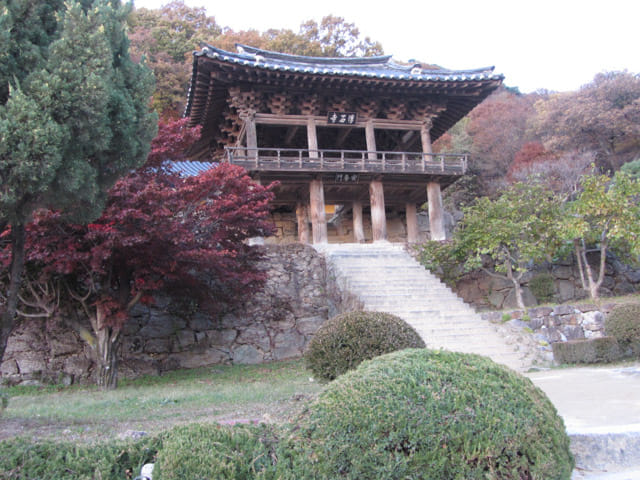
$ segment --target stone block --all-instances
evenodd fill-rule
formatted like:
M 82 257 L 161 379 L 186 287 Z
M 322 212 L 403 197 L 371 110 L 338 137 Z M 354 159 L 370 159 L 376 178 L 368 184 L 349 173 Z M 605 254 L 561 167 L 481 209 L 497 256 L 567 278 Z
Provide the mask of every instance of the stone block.
M 88 377 L 90 368 L 93 362 L 89 359 L 83 356 L 74 356 L 65 359 L 63 368 L 65 372 L 71 375 L 76 378 Z
M 553 308 L 553 315 L 557 316 L 564 315 L 569 315 L 574 313 L 574 307 L 569 305 L 559 305 Z
M 306 342 L 304 336 L 296 332 L 291 331 L 289 332 L 280 333 L 275 335 L 274 339 L 273 360 L 280 360 L 290 358 L 299 357 L 303 352 Z
M 631 283 L 623 281 L 615 285 L 613 289 L 613 293 L 617 296 L 621 296 L 631 294 L 636 292 L 638 290 Z
M 574 299 L 575 295 L 575 288 L 573 283 L 569 281 L 565 280 L 561 280 L 557 282 L 558 295 L 560 302 L 565 302 Z
M 240 333 L 236 341 L 238 344 L 253 345 L 257 346 L 261 351 L 267 351 L 270 349 L 271 343 L 268 332 L 264 325 L 252 325 L 240 331 Z
M 488 295 L 487 299 L 491 306 L 492 306 L 498 309 L 502 309 L 504 304 L 506 295 L 502 292 L 498 291 L 493 291 Z
M 175 330 L 171 316 L 164 314 L 160 314 L 156 315 L 152 315 L 148 323 L 140 329 L 140 336 L 147 338 L 162 338 L 167 337 L 173 334 Z
M 541 317 L 532 317 L 528 323 L 529 323 L 529 328 L 530 328 L 535 331 L 536 330 L 540 329 L 544 324 L 544 319 Z
M 561 330 L 567 340 L 572 340 L 581 339 L 585 338 L 583 330 L 581 326 L 577 325 L 564 325 Z
M 4 376 L 17 374 L 19 373 L 18 366 L 15 360 L 13 359 L 10 359 L 6 360 L 0 364 L 0 374 Z
M 238 335 L 237 331 L 233 329 L 216 329 L 205 332 L 210 341 L 210 345 L 218 346 L 222 346 L 228 348 L 233 344 L 236 339 Z
M 218 349 L 208 349 L 202 352 L 183 352 L 173 356 L 178 362 L 181 368 L 195 368 L 208 365 L 227 363 L 231 360 L 228 354 Z
M 51 356 L 57 356 L 74 353 L 80 350 L 78 342 L 73 334 L 69 334 L 66 338 L 56 338 L 51 340 L 50 342 Z
M 315 334 L 322 324 L 325 322 L 326 318 L 322 316 L 313 316 L 311 317 L 299 318 L 296 323 L 297 329 L 301 334 L 306 335 L 311 335 Z
M 177 344 L 182 348 L 186 348 L 194 344 L 195 344 L 195 333 L 191 330 L 181 330 L 177 332 Z
M 572 268 L 569 266 L 557 265 L 552 266 L 552 274 L 556 279 L 563 280 L 568 280 L 572 278 L 573 274 Z
M 597 311 L 599 307 L 597 305 L 593 304 L 583 304 L 576 306 L 576 310 L 577 310 L 583 313 L 595 311 Z
M 535 306 L 537 303 L 537 301 L 531 292 L 527 287 L 522 287 L 522 296 L 523 302 L 525 306 Z M 509 293 L 505 299 L 503 304 L 503 308 L 517 308 L 518 306 L 516 299 L 515 289 L 511 289 Z
M 198 312 L 189 320 L 189 326 L 192 330 L 199 331 L 203 331 L 211 329 L 214 327 L 213 321 L 209 316 L 202 313 Z
M 144 347 L 144 353 L 169 353 L 171 349 L 170 348 L 170 343 L 168 338 L 154 338 L 146 341 Z
M 232 360 L 234 364 L 256 364 L 264 362 L 264 354 L 258 349 L 251 345 L 239 345 L 233 349 L 232 354 Z
M 640 269 L 636 270 L 631 270 L 625 273 L 625 275 L 624 275 L 628 281 L 634 284 L 640 283 Z
M 480 315 L 483 320 L 488 321 L 494 323 L 501 323 L 502 321 L 502 313 L 500 312 L 490 311 L 492 312 L 482 312 Z
M 584 330 L 593 332 L 596 331 L 600 331 L 604 330 L 604 323 L 605 319 L 603 314 L 599 311 L 590 311 L 582 314 L 582 326 Z
M 19 373 L 23 375 L 46 370 L 46 364 L 44 356 L 44 352 L 25 352 L 18 358 L 16 358 L 16 362 L 18 367 Z
M 550 315 L 553 311 L 553 308 L 549 307 L 536 307 L 528 309 L 528 313 L 531 318 L 538 317 L 542 317 Z

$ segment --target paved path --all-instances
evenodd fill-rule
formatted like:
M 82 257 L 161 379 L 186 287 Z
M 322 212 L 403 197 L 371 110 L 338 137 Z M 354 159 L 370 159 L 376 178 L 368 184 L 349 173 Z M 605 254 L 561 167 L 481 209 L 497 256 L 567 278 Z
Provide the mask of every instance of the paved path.
M 573 477 L 574 479 L 605 480 L 640 480 L 640 363 L 614 367 L 595 367 L 556 369 L 526 374 L 530 379 L 547 394 L 563 418 L 572 442 L 572 446 L 578 467 Z

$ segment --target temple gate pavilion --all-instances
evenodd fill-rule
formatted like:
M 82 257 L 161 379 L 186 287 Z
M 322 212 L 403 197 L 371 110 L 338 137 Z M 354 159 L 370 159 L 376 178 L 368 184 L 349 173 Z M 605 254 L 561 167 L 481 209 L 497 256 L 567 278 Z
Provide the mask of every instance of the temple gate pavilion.
M 203 162 L 228 162 L 245 167 L 254 179 L 264 184 L 277 180 L 280 184 L 275 191 L 274 214 L 280 239 L 319 243 L 330 241 L 358 242 L 387 240 L 389 219 L 402 220 L 404 241 L 419 242 L 418 207 L 428 203 L 430 237 L 435 240 L 445 239 L 441 191 L 466 173 L 468 160 L 465 154 L 433 154 L 432 143 L 498 87 L 504 78 L 491 68 L 455 71 L 397 64 L 390 56 L 334 58 L 305 57 L 268 51 L 237 44 L 238 52 L 234 53 L 207 46 L 194 54 L 193 70 L 185 115 L 189 117 L 191 126 L 202 125 L 202 138 L 190 150 L 191 159 Z

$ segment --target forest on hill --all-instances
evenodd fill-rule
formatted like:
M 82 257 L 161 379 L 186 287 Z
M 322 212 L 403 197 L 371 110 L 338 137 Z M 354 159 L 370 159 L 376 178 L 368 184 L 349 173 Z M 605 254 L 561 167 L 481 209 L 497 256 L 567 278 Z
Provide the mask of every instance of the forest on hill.
M 537 174 L 544 176 L 552 188 L 559 193 L 568 194 L 575 190 L 580 175 L 595 164 L 601 172 L 612 172 L 623 168 L 630 173 L 640 177 L 640 78 L 637 73 L 623 72 L 602 72 L 577 91 L 559 93 L 549 91 L 521 94 L 516 87 L 503 86 L 436 142 L 436 151 L 451 151 L 471 154 L 471 175 L 448 192 L 449 207 L 458 208 L 479 195 L 494 195 L 506 184 Z M 237 30 L 219 24 L 203 7 L 195 8 L 187 6 L 182 0 L 174 0 L 158 9 L 135 9 L 129 17 L 129 36 L 133 58 L 144 58 L 155 74 L 157 84 L 152 106 L 165 118 L 179 117 L 183 112 L 192 66 L 192 52 L 199 49 L 202 42 L 234 52 L 236 42 L 279 52 L 315 56 L 379 55 L 384 53 L 383 46 L 374 40 L 362 37 L 356 25 L 336 16 L 326 16 L 319 22 L 311 20 L 302 23 L 297 32 L 288 29 L 250 30 Z

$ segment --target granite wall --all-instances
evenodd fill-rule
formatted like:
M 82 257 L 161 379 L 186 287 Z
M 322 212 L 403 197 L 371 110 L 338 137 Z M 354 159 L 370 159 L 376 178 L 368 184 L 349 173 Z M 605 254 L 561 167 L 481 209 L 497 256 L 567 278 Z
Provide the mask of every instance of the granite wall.
M 223 314 L 213 315 L 202 312 L 195 302 L 158 296 L 154 307 L 136 306 L 124 330 L 119 374 L 123 377 L 131 377 L 143 374 L 157 374 L 168 370 L 222 363 L 260 363 L 300 356 L 307 343 L 319 327 L 329 316 L 354 306 L 353 299 L 342 298 L 340 289 L 328 284 L 328 275 L 324 257 L 306 244 L 264 245 L 265 257 L 260 267 L 268 272 L 268 279 L 262 291 L 249 296 L 242 302 L 227 309 Z M 91 348 L 63 318 L 51 318 L 46 326 L 41 319 L 26 319 L 20 322 L 10 338 L 0 371 L 3 381 L 14 383 L 58 382 L 62 383 L 89 382 L 94 370 Z
M 459 296 L 479 310 L 499 310 L 517 307 L 513 285 L 509 280 L 491 277 L 482 271 L 466 275 L 456 283 L 454 289 Z M 523 277 L 523 299 L 526 306 L 535 306 L 542 302 L 538 301 L 529 287 L 529 282 L 539 274 L 550 274 L 553 278 L 553 297 L 546 302 L 553 303 L 565 303 L 588 298 L 588 293 L 582 288 L 579 271 L 572 256 L 552 264 L 548 263 L 536 267 Z M 620 296 L 640 292 L 640 269 L 636 269 L 624 264 L 613 255 L 608 255 L 606 264 L 604 280 L 599 292 L 601 297 Z M 598 260 L 598 255 L 593 255 L 589 261 L 595 266 Z

